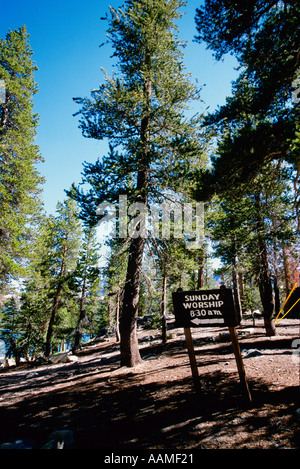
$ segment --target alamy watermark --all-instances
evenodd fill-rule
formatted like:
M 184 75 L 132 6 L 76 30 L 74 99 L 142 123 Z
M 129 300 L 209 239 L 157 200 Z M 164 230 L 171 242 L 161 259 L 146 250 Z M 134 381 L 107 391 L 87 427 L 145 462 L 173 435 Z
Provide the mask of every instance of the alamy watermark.
M 295 104 L 298 104 L 300 101 L 300 77 L 297 77 L 292 83 L 293 92 L 292 93 L 292 99 Z
M 204 236 L 204 203 L 198 203 L 165 202 L 161 204 L 155 204 L 148 206 L 140 202 L 136 202 L 128 205 L 128 199 L 126 195 L 120 195 L 118 204 L 117 205 L 108 202 L 104 202 L 99 205 L 96 212 L 97 216 L 102 216 L 97 226 L 103 227 L 106 223 L 110 230 L 109 235 L 114 238 L 124 239 L 141 237 L 146 238 L 150 237 L 158 239 L 169 239 L 172 237 L 176 239 L 184 239 L 188 249 L 198 249 L 203 246 Z
M 6 99 L 6 86 L 4 80 L 0 79 L 0 104 L 1 104 L 5 103 Z
M 2 363 L 2 365 L 4 365 L 6 356 L 6 348 L 5 343 L 4 341 L 0 339 L 0 367 Z
M 293 362 L 297 365 L 299 366 L 300 364 L 300 338 L 298 339 L 294 339 L 291 345 L 293 350 L 292 357 Z

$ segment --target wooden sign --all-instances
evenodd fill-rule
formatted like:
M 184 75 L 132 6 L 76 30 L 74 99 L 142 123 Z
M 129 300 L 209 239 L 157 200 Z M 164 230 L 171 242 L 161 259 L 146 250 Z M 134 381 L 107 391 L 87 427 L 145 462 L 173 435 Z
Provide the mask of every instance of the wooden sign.
M 239 324 L 239 320 L 235 313 L 232 290 L 227 288 L 219 288 L 221 289 L 216 289 L 196 291 L 179 291 L 172 293 L 176 327 L 182 327 L 186 328 L 197 327 L 203 327 L 218 326 L 216 327 L 229 326 L 234 327 Z
M 172 294 L 175 317 L 175 326 L 184 328 L 185 335 L 194 385 L 196 393 L 200 393 L 201 389 L 198 370 L 191 331 L 190 327 L 207 327 L 216 326 L 220 327 L 224 326 L 229 328 L 229 332 L 236 361 L 240 380 L 244 394 L 249 402 L 253 401 L 251 395 L 248 385 L 241 353 L 235 327 L 241 322 L 235 312 L 232 290 L 224 287 L 219 289 L 195 291 L 177 291 Z

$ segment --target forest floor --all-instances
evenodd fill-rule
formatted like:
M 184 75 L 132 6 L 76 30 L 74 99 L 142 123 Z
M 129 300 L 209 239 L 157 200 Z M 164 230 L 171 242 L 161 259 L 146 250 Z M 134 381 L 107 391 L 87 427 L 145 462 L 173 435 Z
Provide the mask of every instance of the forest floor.
M 257 320 L 254 328 L 251 321 L 243 321 L 238 330 L 239 343 L 244 355 L 244 365 L 252 397 L 252 404 L 248 404 L 241 395 L 241 388 L 231 344 L 226 328 L 194 328 L 192 332 L 200 377 L 201 391 L 198 396 L 194 391 L 183 329 L 171 330 L 177 335 L 164 345 L 160 343 L 159 331 L 139 329 L 140 347 L 143 363 L 133 368 L 120 367 L 119 344 L 111 338 L 83 347 L 75 363 L 36 366 L 30 365 L 3 369 L 0 373 L 0 443 L 27 438 L 35 440 L 38 448 L 52 431 L 66 429 L 71 430 L 74 435 L 76 449 L 103 449 L 108 450 L 151 449 L 166 450 L 229 449 L 300 449 L 300 396 L 299 379 L 300 357 L 299 352 L 300 320 L 285 319 L 276 327 L 277 335 L 271 338 L 265 336 L 262 320 Z M 255 350 L 252 356 L 246 356 L 250 349 Z

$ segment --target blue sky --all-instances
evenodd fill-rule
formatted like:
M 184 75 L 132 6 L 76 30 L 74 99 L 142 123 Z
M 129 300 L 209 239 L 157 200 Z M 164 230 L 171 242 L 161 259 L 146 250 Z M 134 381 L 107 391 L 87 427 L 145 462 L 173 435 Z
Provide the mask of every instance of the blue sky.
M 64 190 L 69 188 L 73 182 L 81 182 L 82 162 L 92 162 L 106 153 L 107 143 L 84 138 L 78 128 L 78 118 L 72 116 L 79 108 L 73 101 L 73 97 L 90 96 L 90 90 L 97 88 L 103 80 L 102 66 L 110 73 L 112 67 L 111 50 L 107 46 L 99 48 L 106 38 L 107 22 L 99 20 L 109 9 L 109 5 L 117 7 L 122 5 L 123 0 L 71 0 L 38 1 L 34 0 L 14 0 L 10 2 L 2 2 L 0 9 L 0 37 L 4 38 L 10 29 L 14 30 L 25 24 L 30 35 L 30 43 L 34 53 L 33 58 L 39 69 L 36 73 L 35 78 L 39 88 L 38 94 L 34 97 L 35 111 L 41 116 L 37 133 L 37 143 L 45 160 L 39 167 L 39 172 L 46 177 L 43 196 L 46 211 L 53 214 L 57 203 L 65 198 Z M 202 98 L 211 111 L 224 103 L 226 98 L 231 92 L 231 81 L 237 77 L 238 73 L 235 69 L 237 64 L 234 58 L 228 55 L 223 62 L 216 62 L 205 46 L 193 42 L 196 31 L 194 18 L 196 9 L 201 4 L 201 0 L 188 0 L 187 6 L 184 10 L 185 15 L 179 22 L 180 38 L 189 42 L 185 50 L 185 62 L 187 69 L 200 84 L 206 84 L 202 92 Z

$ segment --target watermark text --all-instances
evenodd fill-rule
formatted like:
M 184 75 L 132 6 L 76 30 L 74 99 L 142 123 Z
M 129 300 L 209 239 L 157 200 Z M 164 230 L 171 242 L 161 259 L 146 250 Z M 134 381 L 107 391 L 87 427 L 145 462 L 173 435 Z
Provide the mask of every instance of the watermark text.
M 183 203 L 175 201 L 168 201 L 161 204 L 154 204 L 147 206 L 140 202 L 135 202 L 129 205 L 127 195 L 120 195 L 118 205 L 107 202 L 101 203 L 98 207 L 96 213 L 101 218 L 98 223 L 99 228 L 105 226 L 110 230 L 109 235 L 114 238 L 125 239 L 129 237 L 134 239 L 139 237 L 146 238 L 151 237 L 157 239 L 184 239 L 187 249 L 198 249 L 202 248 L 204 239 L 204 203 Z

